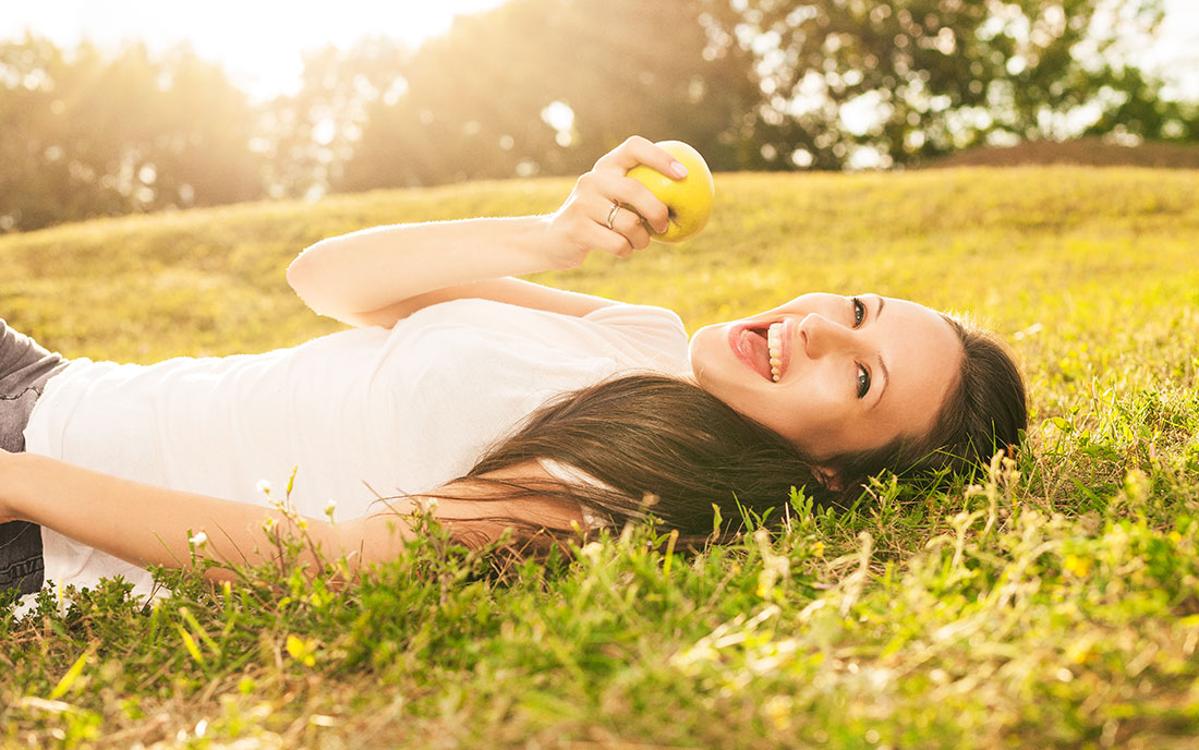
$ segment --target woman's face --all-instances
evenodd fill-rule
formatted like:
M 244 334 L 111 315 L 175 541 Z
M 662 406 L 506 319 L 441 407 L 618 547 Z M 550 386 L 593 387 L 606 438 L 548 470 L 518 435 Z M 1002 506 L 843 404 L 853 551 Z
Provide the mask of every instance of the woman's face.
M 752 318 L 706 326 L 693 333 L 689 346 L 692 376 L 697 383 L 737 411 L 772 428 L 817 462 L 841 454 L 880 447 L 902 435 L 927 435 L 961 367 L 963 351 L 958 335 L 936 311 L 909 301 L 870 294 L 851 296 L 811 292 Z M 772 382 L 767 342 L 767 325 L 776 322 L 781 360 L 779 381 Z

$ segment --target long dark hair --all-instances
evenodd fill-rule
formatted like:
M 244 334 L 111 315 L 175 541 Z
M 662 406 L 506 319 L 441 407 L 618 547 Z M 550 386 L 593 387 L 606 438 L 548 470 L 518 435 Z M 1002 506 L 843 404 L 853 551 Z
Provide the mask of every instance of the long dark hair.
M 901 438 L 876 450 L 838 457 L 822 463 L 839 470 L 843 487 L 835 492 L 816 479 L 811 462 L 789 441 L 761 423 L 738 412 L 702 388 L 678 376 L 648 371 L 618 373 L 594 384 L 550 398 L 487 450 L 468 472 L 455 480 L 493 486 L 497 491 L 483 497 L 426 492 L 419 496 L 458 500 L 512 500 L 533 495 L 582 503 L 605 516 L 616 529 L 652 514 L 668 529 L 677 530 L 676 550 L 695 550 L 707 543 L 729 541 L 744 529 L 743 510 L 753 513 L 767 526 L 781 521 L 792 487 L 801 488 L 817 507 L 839 507 L 858 498 L 868 479 L 886 469 L 906 477 L 950 470 L 959 472 L 988 462 L 997 450 L 1014 451 L 1027 425 L 1025 385 L 1010 350 L 996 337 L 943 313 L 963 344 L 964 361 L 929 435 Z M 536 523 L 536 519 L 481 514 L 469 519 L 440 519 L 455 541 L 474 549 L 496 540 L 503 526 L 513 528 L 512 544 L 504 546 L 506 561 L 547 553 L 552 546 L 569 555 L 567 540 L 583 541 L 596 531 L 586 527 L 577 533 Z M 537 479 L 506 479 L 482 475 L 541 458 L 551 459 L 582 471 L 610 487 Z M 724 521 L 719 533 L 714 533 L 715 505 Z

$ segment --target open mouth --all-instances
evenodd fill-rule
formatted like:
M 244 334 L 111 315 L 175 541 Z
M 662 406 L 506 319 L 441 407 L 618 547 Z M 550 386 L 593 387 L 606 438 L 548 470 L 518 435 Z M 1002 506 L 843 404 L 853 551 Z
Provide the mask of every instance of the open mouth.
M 735 326 L 730 332 L 729 343 L 734 353 L 748 367 L 770 382 L 778 382 L 772 368 L 771 355 L 769 343 L 769 329 L 780 321 L 773 321 Z M 775 371 L 781 376 L 782 361 L 776 361 Z M 781 335 L 775 347 L 776 354 L 781 353 Z M 776 329 L 781 333 L 784 326 L 776 325 Z

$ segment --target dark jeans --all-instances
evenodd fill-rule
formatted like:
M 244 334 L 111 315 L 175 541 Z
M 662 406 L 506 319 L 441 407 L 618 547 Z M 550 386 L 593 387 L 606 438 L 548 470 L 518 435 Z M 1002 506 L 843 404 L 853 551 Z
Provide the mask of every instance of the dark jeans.
M 68 365 L 69 361 L 57 352 L 50 352 L 31 338 L 12 329 L 0 317 L 0 449 L 11 452 L 23 452 L 25 448 L 23 432 L 37 399 L 41 395 L 48 380 Z M 24 594 L 37 592 L 44 584 L 44 565 L 40 527 L 23 520 L 0 524 L 0 591 L 14 587 Z

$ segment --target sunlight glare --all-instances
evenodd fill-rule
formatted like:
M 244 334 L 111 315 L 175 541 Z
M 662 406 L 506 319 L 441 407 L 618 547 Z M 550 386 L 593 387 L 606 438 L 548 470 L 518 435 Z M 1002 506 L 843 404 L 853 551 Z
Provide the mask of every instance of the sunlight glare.
M 281 94 L 297 93 L 303 68 L 303 52 L 333 45 L 344 51 L 366 36 L 387 36 L 414 47 L 449 28 L 454 15 L 475 13 L 499 6 L 506 0 L 440 0 L 434 3 L 408 1 L 379 3 L 362 0 L 344 0 L 332 6 L 325 4 L 212 0 L 206 3 L 166 3 L 149 0 L 49 0 L 45 2 L 13 4 L 0 17 L 0 38 L 20 38 L 26 29 L 72 48 L 85 37 L 107 51 L 141 38 L 153 56 L 181 42 L 188 42 L 200 57 L 221 64 L 236 84 L 245 89 L 253 101 L 264 101 Z

